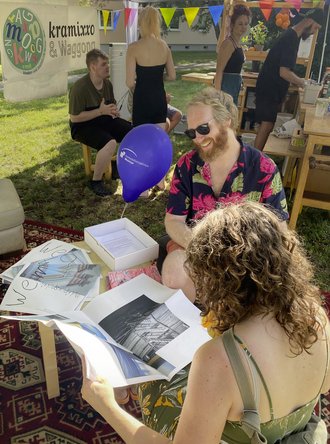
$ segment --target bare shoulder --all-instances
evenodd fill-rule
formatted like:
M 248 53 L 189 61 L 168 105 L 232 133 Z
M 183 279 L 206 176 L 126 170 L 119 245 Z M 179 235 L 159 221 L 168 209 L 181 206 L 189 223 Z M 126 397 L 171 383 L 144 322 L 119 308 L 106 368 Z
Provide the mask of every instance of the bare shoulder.
M 229 51 L 233 51 L 234 49 L 234 48 L 233 44 L 231 40 L 227 38 L 227 39 L 224 40 L 220 46 L 219 51 L 225 51 L 223 50 Z
M 232 375 L 230 363 L 227 354 L 223 345 L 222 338 L 218 337 L 209 341 L 200 347 L 197 351 L 194 357 L 194 365 L 203 367 L 205 371 L 215 372 L 222 378 L 226 378 L 226 374 L 230 378 Z

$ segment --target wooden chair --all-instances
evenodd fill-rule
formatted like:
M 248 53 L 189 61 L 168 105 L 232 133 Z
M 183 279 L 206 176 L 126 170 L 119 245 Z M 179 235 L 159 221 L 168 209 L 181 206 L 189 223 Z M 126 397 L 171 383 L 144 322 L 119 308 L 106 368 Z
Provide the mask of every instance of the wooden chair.
M 85 170 L 86 176 L 90 177 L 92 174 L 94 170 L 94 165 L 92 162 L 92 148 L 85 144 L 81 144 L 83 155 Z M 111 180 L 112 176 L 112 166 L 110 161 L 109 169 L 105 172 L 105 176 L 107 180 Z M 114 160 L 115 162 L 116 158 L 116 154 L 112 157 L 112 161 Z

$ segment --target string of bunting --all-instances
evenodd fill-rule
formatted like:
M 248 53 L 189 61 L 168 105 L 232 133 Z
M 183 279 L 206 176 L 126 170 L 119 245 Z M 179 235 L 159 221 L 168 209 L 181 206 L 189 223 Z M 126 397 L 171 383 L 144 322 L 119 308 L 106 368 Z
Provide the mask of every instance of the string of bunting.
M 196 7 L 192 7 L 178 8 L 174 7 L 168 8 L 159 8 L 160 12 L 165 23 L 167 27 L 169 27 L 173 17 L 176 9 L 183 9 L 189 28 L 190 28 L 196 17 L 200 9 L 205 9 L 207 8 L 212 18 L 215 25 L 218 24 L 223 11 L 224 5 L 216 5 L 218 6 Z M 113 17 L 113 30 L 116 29 L 121 12 L 124 11 L 124 21 L 125 27 L 131 27 L 134 22 L 137 15 L 138 9 L 136 8 L 124 8 L 124 10 L 116 10 L 112 11 Z M 110 10 L 101 10 L 103 19 L 103 24 L 104 32 L 106 33 L 110 14 Z
M 186 20 L 189 28 L 191 27 L 200 9 L 205 9 L 207 8 L 212 18 L 215 25 L 217 25 L 223 12 L 224 6 L 222 5 L 214 5 L 216 6 L 198 7 L 192 7 L 178 8 L 174 7 L 166 8 L 158 8 L 167 27 L 169 27 L 175 12 L 178 9 L 183 9 Z M 259 4 L 260 8 L 267 22 L 269 20 L 275 0 L 260 0 Z M 136 8 L 124 8 L 124 21 L 125 27 L 131 27 L 137 15 L 138 9 Z M 102 10 L 104 32 L 106 33 L 110 12 L 109 10 Z M 113 30 L 116 29 L 120 15 L 123 10 L 113 10 Z M 284 0 L 291 5 L 299 12 L 301 8 L 302 0 Z M 320 2 L 320 0 L 312 0 L 313 6 L 316 7 Z M 326 4 L 330 4 L 330 0 L 326 0 Z

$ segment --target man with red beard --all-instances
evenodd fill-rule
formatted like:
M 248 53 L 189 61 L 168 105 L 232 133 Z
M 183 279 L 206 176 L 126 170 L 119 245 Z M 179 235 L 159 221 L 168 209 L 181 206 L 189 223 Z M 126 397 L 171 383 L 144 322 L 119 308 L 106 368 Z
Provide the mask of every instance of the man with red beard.
M 249 146 L 243 146 L 236 137 L 235 130 L 237 126 L 237 109 L 230 95 L 210 87 L 199 92 L 188 105 L 187 114 L 188 129 L 184 132 L 194 143 L 195 149 L 182 156 L 177 162 L 171 184 L 165 220 L 166 230 L 171 239 L 167 245 L 167 254 L 162 269 L 162 278 L 163 284 L 171 288 L 180 288 L 193 303 L 195 299 L 195 289 L 192 282 L 184 270 L 185 254 L 185 249 L 192 236 L 191 229 L 194 221 L 199 219 L 212 210 L 231 203 L 238 203 L 244 200 L 250 200 L 260 202 L 273 208 L 284 222 L 288 217 L 286 199 L 281 180 L 280 174 L 274 162 L 261 152 Z

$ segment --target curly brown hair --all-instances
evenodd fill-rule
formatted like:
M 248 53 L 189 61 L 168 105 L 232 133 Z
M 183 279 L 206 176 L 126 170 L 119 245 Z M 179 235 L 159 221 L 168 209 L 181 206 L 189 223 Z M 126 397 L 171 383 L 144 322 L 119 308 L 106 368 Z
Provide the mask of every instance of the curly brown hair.
M 242 4 L 238 4 L 234 6 L 233 13 L 230 18 L 230 22 L 232 27 L 234 26 L 236 21 L 240 16 L 245 15 L 250 20 L 252 16 L 250 9 L 246 6 Z
M 294 232 L 286 228 L 274 212 L 264 205 L 254 202 L 246 202 L 236 205 L 229 205 L 224 208 L 211 212 L 193 228 L 193 237 L 186 250 L 187 258 L 185 267 L 195 285 L 197 297 L 203 306 L 203 316 L 212 311 L 218 322 L 216 329 L 221 333 L 250 316 L 272 314 L 285 331 L 289 339 L 291 351 L 296 355 L 308 350 L 317 339 L 321 323 L 318 317 L 320 301 L 319 291 L 312 283 L 313 274 L 312 267 L 306 257 Z

